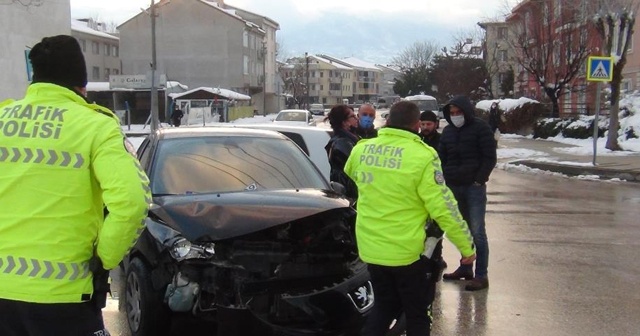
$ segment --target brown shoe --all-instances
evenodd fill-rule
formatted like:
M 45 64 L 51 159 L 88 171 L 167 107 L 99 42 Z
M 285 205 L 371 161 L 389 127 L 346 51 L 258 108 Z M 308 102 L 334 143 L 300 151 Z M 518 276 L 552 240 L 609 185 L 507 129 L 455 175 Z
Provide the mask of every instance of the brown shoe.
M 489 287 L 489 283 L 488 278 L 473 278 L 475 279 L 471 280 L 466 284 L 465 289 L 467 291 L 476 291 L 486 289 Z
M 443 274 L 443 279 L 446 280 L 460 280 L 464 279 L 466 280 L 470 280 L 474 279 L 474 275 L 472 270 L 463 270 L 459 268 L 454 271 L 455 272 Z

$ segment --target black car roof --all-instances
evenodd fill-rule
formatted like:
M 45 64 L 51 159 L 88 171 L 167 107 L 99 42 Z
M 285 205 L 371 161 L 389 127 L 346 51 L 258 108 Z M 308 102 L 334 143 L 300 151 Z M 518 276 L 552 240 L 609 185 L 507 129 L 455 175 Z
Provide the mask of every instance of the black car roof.
M 211 137 L 222 136 L 227 137 L 231 136 L 246 137 L 248 136 L 253 137 L 272 138 L 281 139 L 287 139 L 286 137 L 276 131 L 229 127 L 208 127 L 192 127 L 170 128 L 164 128 L 157 131 L 157 137 L 160 139 L 185 138 L 194 137 L 200 137 L 204 136 Z

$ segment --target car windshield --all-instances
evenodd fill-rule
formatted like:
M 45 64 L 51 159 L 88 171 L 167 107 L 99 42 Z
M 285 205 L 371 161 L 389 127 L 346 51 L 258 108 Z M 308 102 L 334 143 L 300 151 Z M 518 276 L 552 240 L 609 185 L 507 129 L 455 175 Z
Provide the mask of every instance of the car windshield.
M 275 120 L 278 121 L 300 121 L 305 122 L 307 121 L 307 117 L 306 113 L 302 112 L 282 112 L 277 115 Z
M 179 194 L 202 193 L 231 192 L 276 189 L 294 189 L 303 188 L 326 189 L 327 184 L 305 155 L 294 143 L 288 140 L 272 138 L 228 136 L 229 137 L 201 137 L 166 139 L 160 141 L 154 166 L 152 170 L 151 185 L 153 194 Z
M 319 104 L 311 104 L 310 107 L 312 109 L 324 109 L 323 105 Z

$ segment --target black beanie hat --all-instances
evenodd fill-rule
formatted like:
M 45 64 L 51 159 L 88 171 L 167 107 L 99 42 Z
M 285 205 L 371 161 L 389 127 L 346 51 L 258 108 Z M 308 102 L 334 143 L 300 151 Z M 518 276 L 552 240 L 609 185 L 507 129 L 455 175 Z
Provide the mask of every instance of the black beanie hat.
M 78 87 L 84 88 L 87 84 L 87 73 L 85 61 L 82 51 L 78 42 L 75 38 L 67 35 L 60 35 L 44 38 L 31 49 L 29 56 L 33 69 L 33 79 L 32 83 L 49 83 L 56 84 L 71 89 Z
M 429 110 L 425 111 L 420 114 L 420 121 L 426 121 L 439 122 L 435 113 Z

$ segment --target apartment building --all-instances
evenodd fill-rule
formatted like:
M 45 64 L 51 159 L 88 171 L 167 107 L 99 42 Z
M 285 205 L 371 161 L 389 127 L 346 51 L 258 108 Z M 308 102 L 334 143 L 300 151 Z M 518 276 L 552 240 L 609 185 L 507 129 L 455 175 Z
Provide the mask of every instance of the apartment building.
M 92 19 L 71 19 L 71 35 L 77 39 L 82 49 L 84 55 L 87 68 L 88 80 L 92 82 L 109 82 L 109 75 L 119 75 L 122 69 L 119 54 L 119 38 L 113 34 L 108 33 L 104 23 L 97 22 Z
M 590 54 L 599 55 L 599 47 L 602 42 L 590 17 L 594 14 L 595 10 L 588 1 L 555 0 L 524 0 L 513 8 L 506 21 L 509 25 L 509 35 L 513 34 L 515 52 L 522 54 L 523 50 L 522 46 L 526 45 L 530 53 L 538 55 L 535 61 L 542 70 L 547 85 L 555 81 L 562 80 L 562 74 L 566 73 L 567 66 L 575 57 L 580 46 L 585 46 Z M 583 62 L 577 74 L 568 84 L 565 88 L 559 102 L 560 115 L 583 114 L 591 114 L 595 109 L 595 84 L 586 81 L 586 62 Z M 525 96 L 544 101 L 548 98 L 534 76 L 525 71 L 522 65 L 518 65 L 515 71 L 515 79 L 514 90 L 516 96 Z
M 70 35 L 70 2 L 66 0 L 48 0 L 32 4 L 15 2 L 4 3 L 0 4 L 0 30 L 5 35 L 0 50 L 0 68 L 4 77 L 0 81 L 0 101 L 10 98 L 19 99 L 24 95 L 27 87 L 31 81 L 31 67 L 27 57 L 30 48 L 44 37 L 62 34 Z
M 510 71 L 515 71 L 518 67 L 514 59 L 514 51 L 512 43 L 509 39 L 509 23 L 504 22 L 482 22 L 477 24 L 485 31 L 484 42 L 482 46 L 482 54 L 488 72 L 491 78 L 491 92 L 494 97 L 506 97 L 512 95 L 514 92 L 504 92 L 503 87 L 503 83 L 510 75 Z
M 353 57 L 349 57 L 341 59 L 326 55 L 318 55 L 321 57 L 343 65 L 352 68 L 354 72 L 354 77 L 351 82 L 353 89 L 353 103 L 376 102 L 380 94 L 380 86 L 383 79 L 382 70 L 372 63 Z
M 177 81 L 190 87 L 216 87 L 228 89 L 251 96 L 253 105 L 259 113 L 263 113 L 267 108 L 264 92 L 275 94 L 275 31 L 280 28 L 276 22 L 265 17 L 226 5 L 222 0 L 215 1 L 199 0 L 162 0 L 156 6 L 156 42 L 157 62 L 156 67 L 159 74 L 165 74 L 168 80 Z M 146 13 L 142 12 L 119 26 L 120 38 L 120 52 L 123 73 L 128 75 L 145 74 L 150 69 L 151 57 L 151 19 Z M 271 83 L 264 82 L 271 77 Z
M 395 95 L 395 91 L 392 89 L 395 84 L 397 79 L 402 77 L 402 73 L 400 71 L 389 66 L 380 65 L 376 65 L 382 72 L 382 78 L 380 82 L 379 91 L 379 95 L 382 97 L 387 96 L 391 96 Z

